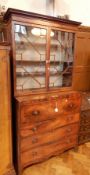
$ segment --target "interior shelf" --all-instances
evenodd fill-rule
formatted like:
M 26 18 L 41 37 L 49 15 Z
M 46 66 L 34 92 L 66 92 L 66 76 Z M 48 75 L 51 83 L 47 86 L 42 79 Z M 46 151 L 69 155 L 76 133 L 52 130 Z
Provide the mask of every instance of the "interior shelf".
M 37 42 L 33 42 L 28 39 L 27 41 L 27 39 L 24 41 L 20 39 L 20 41 L 17 41 L 16 39 L 16 44 L 17 48 L 16 46 L 16 51 L 24 49 L 24 47 L 28 49 L 30 46 L 37 48 L 46 47 L 47 44 L 46 43 L 42 43 L 41 41 L 41 43 L 39 42 L 35 43 Z M 56 49 L 57 50 L 59 48 L 64 49 L 62 50 L 66 51 L 66 49 L 72 49 L 72 46 L 64 46 L 64 44 L 62 43 L 58 43 L 60 42 L 56 43 L 58 42 L 53 42 L 55 43 L 51 43 L 50 48 L 52 49 Z
M 18 65 L 22 65 L 20 64 L 25 65 L 37 65 L 37 64 L 41 65 L 45 65 L 46 63 L 46 61 L 42 61 L 40 60 L 36 61 L 26 60 L 16 60 L 16 64 Z M 50 61 L 50 65 L 58 65 L 63 64 L 63 62 L 57 61 Z
M 22 77 L 35 76 L 45 76 L 47 74 L 44 72 L 34 72 L 30 73 L 22 72 L 16 72 L 16 74 L 18 77 Z M 62 72 L 55 72 L 57 73 L 53 72 L 50 72 L 50 76 L 54 76 L 67 75 L 71 75 L 71 72 L 64 72 L 66 73 Z

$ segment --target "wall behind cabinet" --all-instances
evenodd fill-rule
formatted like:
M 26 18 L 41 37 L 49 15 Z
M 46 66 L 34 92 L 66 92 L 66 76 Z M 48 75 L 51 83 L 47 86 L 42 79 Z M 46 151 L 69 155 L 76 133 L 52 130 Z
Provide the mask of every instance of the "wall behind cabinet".
M 82 22 L 83 25 L 87 25 L 90 26 L 90 0 L 74 0 L 76 1 L 71 0 L 67 1 L 68 0 L 53 0 L 55 1 L 54 8 L 54 13 L 53 13 L 53 9 L 51 8 L 53 8 L 51 4 L 54 1 L 52 0 L 36 0 L 38 1 L 34 0 L 19 0 L 17 4 L 17 1 L 15 0 L 0 0 L 0 5 L 5 5 L 8 9 L 8 7 L 13 8 L 15 8 L 28 11 L 44 14 L 54 15 L 52 14 L 56 15 L 54 16 L 60 15 L 69 14 L 70 18 L 71 19 L 73 20 Z M 50 6 L 46 6 L 48 5 L 48 2 L 50 2 Z

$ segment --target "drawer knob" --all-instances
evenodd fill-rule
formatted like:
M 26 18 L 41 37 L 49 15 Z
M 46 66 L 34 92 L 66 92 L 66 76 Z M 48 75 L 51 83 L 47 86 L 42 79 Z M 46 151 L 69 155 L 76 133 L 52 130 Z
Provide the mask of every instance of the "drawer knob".
M 90 98 L 88 98 L 88 102 L 90 103 Z
M 68 107 L 73 108 L 74 106 L 74 104 L 72 103 L 68 105 L 70 106 Z
M 35 116 L 39 115 L 40 113 L 40 111 L 38 110 L 34 110 L 36 111 L 32 111 L 32 115 Z
M 67 120 L 70 121 L 73 119 L 73 116 L 67 116 Z
M 35 156 L 37 155 L 37 152 L 32 152 L 32 155 Z
M 35 127 L 31 129 L 33 130 L 32 131 L 34 132 L 38 129 Z
M 71 140 L 69 138 L 66 142 L 67 144 L 71 143 Z
M 33 144 L 38 142 L 38 139 L 37 138 L 33 138 L 32 141 Z
M 71 128 L 67 128 L 67 132 L 71 132 L 73 130 Z

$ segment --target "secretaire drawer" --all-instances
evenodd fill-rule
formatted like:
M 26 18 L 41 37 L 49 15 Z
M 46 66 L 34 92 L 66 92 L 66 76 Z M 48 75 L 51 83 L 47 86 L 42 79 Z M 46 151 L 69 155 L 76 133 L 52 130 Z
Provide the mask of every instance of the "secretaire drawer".
M 34 136 L 29 136 L 29 132 L 26 138 L 26 136 L 22 136 L 21 139 L 21 150 L 23 151 L 31 149 L 39 146 L 43 146 L 43 144 L 49 144 L 62 139 L 66 136 L 68 137 L 70 135 L 78 134 L 79 124 L 77 123 L 76 123 L 66 126 L 55 129 L 52 130 L 43 134 L 42 133 L 33 135 Z
M 43 102 L 42 103 L 38 103 L 37 105 L 37 103 L 33 103 L 33 105 L 27 105 L 22 107 L 21 114 L 21 122 L 24 123 L 30 123 L 28 122 L 33 123 L 38 122 L 54 118 L 59 115 L 61 114 L 61 113 L 60 109 L 58 112 L 55 112 L 55 103 L 53 102 L 54 103 L 46 102 L 47 103 Z
M 79 114 L 77 113 L 78 114 L 70 115 L 61 115 L 60 117 L 50 120 L 49 120 L 42 122 L 37 123 L 33 125 L 34 124 L 30 125 L 32 124 L 21 125 L 20 130 L 21 137 L 33 136 L 31 135 L 36 134 L 44 133 L 57 128 L 67 125 L 72 123 L 80 121 L 79 120 Z
M 64 97 L 59 97 L 55 100 L 51 100 L 51 99 L 46 101 L 46 102 L 42 100 L 41 102 L 37 100 L 32 103 L 27 103 L 22 105 L 21 108 L 21 123 L 33 123 L 43 121 L 49 119 L 55 118 L 56 117 L 60 117 L 60 115 L 74 114 L 79 112 L 80 110 L 80 99 L 79 97 L 77 101 L 77 95 L 76 97 L 74 96 L 69 96 L 68 98 Z

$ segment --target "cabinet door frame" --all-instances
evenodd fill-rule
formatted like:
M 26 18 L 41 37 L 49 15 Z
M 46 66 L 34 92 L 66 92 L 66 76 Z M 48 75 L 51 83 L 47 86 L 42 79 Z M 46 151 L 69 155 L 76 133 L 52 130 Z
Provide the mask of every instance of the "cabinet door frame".
M 20 91 L 16 90 L 16 55 L 15 50 L 16 52 L 15 41 L 15 36 L 14 27 L 15 25 L 19 25 L 31 27 L 43 28 L 44 29 L 48 32 L 48 28 L 47 27 L 42 25 L 43 26 L 39 25 L 30 23 L 25 23 L 19 22 L 15 21 L 17 22 L 12 22 L 12 47 L 13 45 L 12 49 L 13 61 L 13 74 L 14 78 L 13 76 L 14 80 L 14 92 L 15 96 L 27 94 L 35 92 L 36 94 L 38 91 L 42 91 L 48 89 L 47 85 L 48 86 L 47 80 L 48 82 L 48 78 L 46 78 L 48 74 L 49 69 L 48 68 L 48 56 L 49 58 L 48 54 L 49 46 L 48 33 L 46 35 L 46 47 L 45 56 L 46 54 L 45 59 L 45 63 L 46 61 L 45 66 L 45 88 L 41 89 L 37 89 L 36 91 L 36 89 L 26 90 Z
M 73 85 L 73 73 L 74 69 L 73 68 L 72 75 L 72 85 L 69 87 L 61 87 L 49 88 L 49 77 L 50 61 L 50 31 L 53 30 L 61 31 L 66 32 L 71 32 L 75 34 L 76 32 L 73 28 L 68 29 L 64 27 L 64 28 L 59 28 L 59 25 L 55 26 L 57 25 L 50 26 L 52 25 L 50 24 L 47 25 L 47 22 L 45 26 L 45 21 L 42 21 L 42 26 L 40 23 L 40 25 L 36 22 L 37 23 L 31 21 L 32 22 L 28 21 L 30 22 L 16 21 L 11 21 L 10 30 L 11 30 L 11 34 L 12 50 L 12 54 L 11 52 L 13 59 L 12 63 L 13 65 L 13 70 L 12 75 L 13 73 L 13 78 L 14 84 L 13 82 L 14 92 L 13 91 L 14 95 L 15 96 L 20 96 L 32 94 L 45 93 L 47 93 L 49 91 L 55 92 L 60 91 L 71 90 Z M 16 90 L 16 67 L 15 50 L 15 39 L 14 28 L 15 24 L 25 26 L 23 25 L 28 26 L 30 26 L 42 28 L 47 30 L 46 41 L 46 75 L 45 80 L 46 78 L 45 85 L 46 83 L 46 88 L 42 89 L 38 89 L 26 90 L 20 91 Z M 75 35 L 74 42 L 74 51 L 73 66 L 74 68 L 75 52 L 75 43 L 76 37 Z M 60 26 L 61 27 L 61 23 Z

